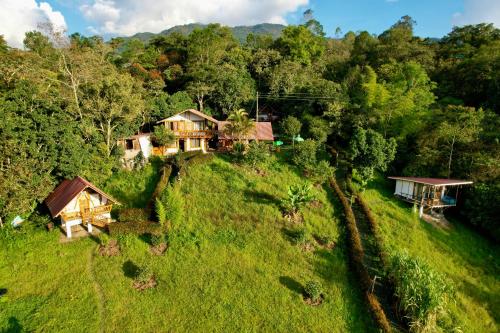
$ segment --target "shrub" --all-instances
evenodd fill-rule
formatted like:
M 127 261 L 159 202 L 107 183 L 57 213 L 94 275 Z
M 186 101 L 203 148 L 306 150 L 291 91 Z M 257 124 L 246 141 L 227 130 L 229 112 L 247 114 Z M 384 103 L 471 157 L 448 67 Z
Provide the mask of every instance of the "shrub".
M 149 217 L 147 213 L 144 209 L 136 208 L 127 208 L 119 211 L 118 218 L 119 222 L 141 222 L 148 221 Z
M 153 276 L 153 271 L 150 264 L 148 263 L 144 263 L 138 270 L 135 280 L 138 282 L 143 284 L 148 283 Z
M 303 185 L 294 185 L 290 186 L 288 190 L 288 194 L 287 198 L 282 201 L 282 205 L 284 210 L 287 214 L 294 215 L 300 212 L 301 208 L 306 204 L 314 199 L 314 195 L 311 192 L 312 186 L 309 184 L 305 184 Z
M 168 185 L 162 193 L 160 199 L 164 207 L 165 211 L 165 215 L 166 221 L 168 221 L 174 225 L 179 225 L 184 217 L 184 210 L 183 212 L 184 204 L 184 199 L 180 190 L 180 186 L 174 185 Z
M 298 166 L 303 169 L 312 168 L 317 162 L 317 155 L 318 145 L 316 141 L 308 139 L 297 145 L 295 153 L 293 157 L 293 162 Z
M 161 226 L 164 226 L 167 220 L 167 213 L 164 205 L 160 199 L 156 197 L 155 202 L 155 210 L 158 222 L 159 222 Z
M 155 233 L 157 234 L 151 234 L 151 245 L 155 246 L 155 247 L 160 245 L 164 243 L 165 243 L 165 235 L 160 233 Z
M 267 144 L 263 142 L 259 142 L 253 141 L 248 146 L 248 148 L 244 158 L 245 163 L 255 168 L 258 164 L 264 165 L 268 162 L 271 155 L 270 154 L 269 148 Z
M 138 151 L 140 152 L 134 157 L 133 162 L 133 168 L 136 170 L 141 169 L 145 166 L 146 162 L 146 159 L 142 151 Z
M 407 317 L 409 318 L 411 331 L 418 332 L 429 332 L 438 330 L 439 322 L 448 316 L 448 303 L 453 291 L 451 287 L 447 282 L 444 277 L 433 270 L 425 263 L 416 258 L 412 258 L 408 254 L 404 253 L 396 253 L 391 260 L 391 272 L 395 285 L 395 291 L 402 309 Z
M 99 238 L 101 245 L 105 246 L 109 244 L 110 239 L 109 235 L 104 232 L 102 232 L 101 234 L 100 232 Z
M 161 228 L 159 224 L 150 222 L 119 222 L 115 223 L 112 223 L 108 225 L 109 232 L 112 237 L 123 235 L 131 234 L 140 235 L 149 233 L 151 234 L 159 232 Z
M 245 152 L 246 148 L 245 144 L 241 142 L 235 142 L 233 145 L 233 154 L 238 158 L 242 158 Z
M 335 169 L 336 168 L 331 167 L 328 161 L 324 160 L 323 160 L 318 163 L 312 166 L 310 166 L 306 169 L 309 175 L 309 178 L 316 184 L 322 184 L 324 183 L 334 175 Z
M 317 281 L 312 281 L 312 280 L 307 282 L 304 289 L 306 296 L 312 300 L 314 302 L 318 301 L 320 298 L 323 292 L 322 285 Z

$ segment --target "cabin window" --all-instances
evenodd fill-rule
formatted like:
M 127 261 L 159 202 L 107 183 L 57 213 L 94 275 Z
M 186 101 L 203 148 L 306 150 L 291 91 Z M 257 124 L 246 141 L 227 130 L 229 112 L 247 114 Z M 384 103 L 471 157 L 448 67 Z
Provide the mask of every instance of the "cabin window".
M 199 139 L 190 139 L 190 147 L 193 148 L 199 148 L 201 145 L 201 140 Z
M 203 130 L 204 128 L 204 122 L 202 121 L 194 121 L 193 124 L 193 130 Z
M 133 141 L 132 139 L 129 139 L 125 140 L 125 149 L 128 150 L 132 150 L 134 147 Z

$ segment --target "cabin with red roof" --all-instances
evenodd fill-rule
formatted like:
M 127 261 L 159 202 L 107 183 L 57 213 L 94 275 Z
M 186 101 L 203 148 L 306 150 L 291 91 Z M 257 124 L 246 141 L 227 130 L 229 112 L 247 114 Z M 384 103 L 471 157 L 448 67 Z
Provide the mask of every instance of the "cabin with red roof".
M 458 191 L 461 186 L 473 184 L 472 181 L 452 179 L 434 178 L 410 177 L 397 177 L 395 176 L 387 178 L 396 180 L 396 183 L 394 195 L 406 201 L 420 205 L 420 215 L 422 216 L 424 209 L 431 209 L 438 208 L 442 209 L 448 207 L 456 206 L 459 191 Z
M 86 226 L 89 233 L 92 233 L 92 226 L 104 227 L 112 221 L 110 213 L 113 204 L 118 204 L 117 201 L 91 183 L 81 177 L 77 177 L 72 180 L 65 180 L 46 198 L 45 202 L 53 218 L 60 218 L 62 227 L 65 229 L 68 238 L 72 238 L 72 227 L 79 225 Z

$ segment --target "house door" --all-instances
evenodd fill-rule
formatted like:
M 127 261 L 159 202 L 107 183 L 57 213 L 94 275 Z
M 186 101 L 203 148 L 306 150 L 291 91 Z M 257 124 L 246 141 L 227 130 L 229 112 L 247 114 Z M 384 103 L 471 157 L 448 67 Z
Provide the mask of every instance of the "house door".
M 183 152 L 185 151 L 185 140 L 181 139 L 179 141 L 179 150 Z

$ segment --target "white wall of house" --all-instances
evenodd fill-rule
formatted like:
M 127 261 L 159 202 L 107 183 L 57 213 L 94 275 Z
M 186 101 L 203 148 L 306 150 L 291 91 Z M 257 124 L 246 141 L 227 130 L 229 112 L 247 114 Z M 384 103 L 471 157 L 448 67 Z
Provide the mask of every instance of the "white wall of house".
M 397 180 L 396 183 L 395 195 L 403 196 L 404 197 L 409 198 L 413 197 L 414 183 L 409 181 Z
M 139 143 L 144 156 L 146 159 L 150 157 L 152 149 L 151 140 L 150 141 L 150 136 L 143 136 L 139 138 Z
M 188 111 L 183 113 L 174 115 L 174 116 L 168 118 L 165 120 L 172 121 L 202 121 L 205 119 L 195 114 Z

